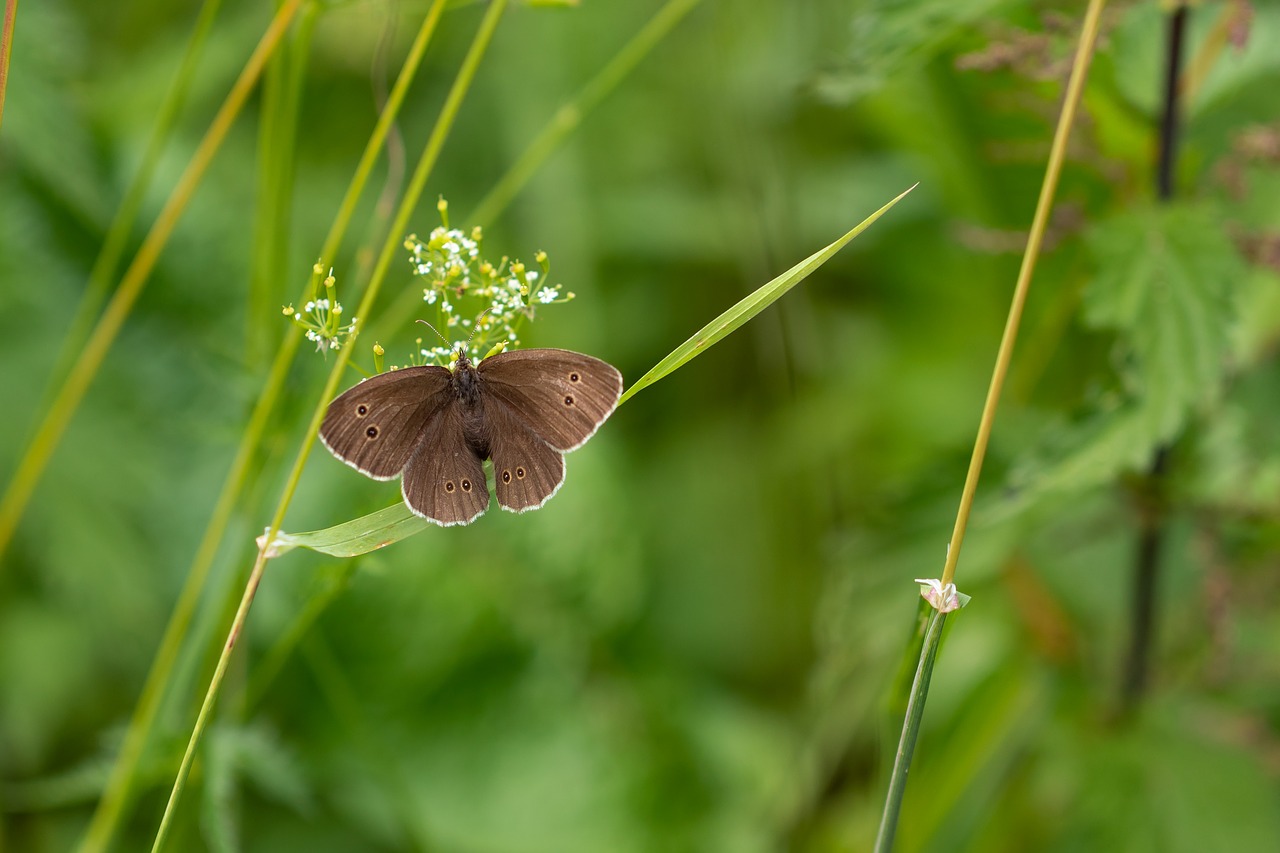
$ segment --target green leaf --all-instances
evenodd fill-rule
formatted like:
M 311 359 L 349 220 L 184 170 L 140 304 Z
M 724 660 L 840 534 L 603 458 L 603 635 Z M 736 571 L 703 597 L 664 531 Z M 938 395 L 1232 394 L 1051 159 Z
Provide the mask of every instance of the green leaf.
M 1087 326 L 1115 334 L 1121 388 L 1084 423 L 1073 425 L 1052 438 L 1053 452 L 1038 451 L 1036 457 L 1059 460 L 1049 465 L 1023 465 L 1013 480 L 1026 479 L 1022 502 L 1040 494 L 1096 487 L 1145 464 L 1156 447 L 1177 437 L 1194 411 L 1219 399 L 1230 349 L 1230 331 L 1236 315 L 1234 287 L 1244 274 L 1240 258 L 1212 212 L 1201 207 L 1166 206 L 1124 213 L 1101 224 L 1088 240 L 1099 271 L 1084 292 L 1083 319 Z
M 1123 375 L 1129 393 L 1139 400 L 1160 441 L 1176 435 L 1192 406 L 1215 399 L 1220 391 L 1233 316 L 1232 285 L 1244 274 L 1239 258 L 1216 217 L 1202 207 L 1170 207 L 1135 211 L 1114 218 L 1096 231 L 1090 241 L 1099 272 L 1084 294 L 1084 320 L 1091 327 L 1115 331 L 1125 357 Z
M 802 261 L 784 273 L 759 288 L 713 320 L 662 360 L 623 394 L 620 404 L 644 388 L 664 378 L 747 322 L 807 277 L 914 189 L 918 184 L 912 186 L 878 210 L 836 241 Z
M 277 557 L 297 547 L 304 547 L 337 557 L 358 556 L 386 546 L 426 529 L 431 523 L 413 514 L 402 501 L 382 510 L 326 529 L 294 534 L 278 531 L 269 548 L 268 557 Z M 263 537 L 259 537 L 259 546 L 263 544 Z

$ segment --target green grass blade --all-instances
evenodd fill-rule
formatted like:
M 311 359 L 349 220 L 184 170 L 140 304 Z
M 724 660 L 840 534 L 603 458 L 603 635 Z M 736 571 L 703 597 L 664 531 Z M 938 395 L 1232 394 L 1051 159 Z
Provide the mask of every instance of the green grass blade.
M 918 665 L 912 686 L 882 817 L 874 849 L 876 853 L 888 853 L 892 848 L 905 791 L 908 772 L 923 717 L 924 707 L 946 616 L 935 610 L 931 615 L 926 631 Z
M 277 557 L 297 547 L 303 547 L 337 557 L 353 557 L 379 549 L 430 527 L 430 522 L 413 514 L 402 501 L 394 505 L 365 516 L 324 529 L 294 534 L 281 531 L 275 535 L 268 550 L 268 556 Z M 263 544 L 263 537 L 259 537 L 259 545 Z
M 620 404 L 644 388 L 664 378 L 750 320 L 808 276 L 906 196 L 917 185 L 913 185 L 830 245 L 817 252 L 758 289 L 713 320 L 662 360 L 622 395 Z

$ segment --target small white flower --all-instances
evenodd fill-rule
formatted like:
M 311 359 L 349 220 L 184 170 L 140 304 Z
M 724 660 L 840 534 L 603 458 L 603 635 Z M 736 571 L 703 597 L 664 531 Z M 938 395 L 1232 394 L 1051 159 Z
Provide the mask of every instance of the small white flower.
M 545 287 L 537 292 L 537 299 L 544 304 L 549 304 L 553 302 L 557 295 L 556 291 L 547 287 Z
M 915 579 L 915 582 L 921 585 L 921 596 L 941 613 L 948 613 L 961 607 L 955 583 L 949 583 L 944 586 L 939 579 Z
M 429 288 L 424 290 L 424 301 L 428 304 L 434 305 L 439 295 L 438 292 Z

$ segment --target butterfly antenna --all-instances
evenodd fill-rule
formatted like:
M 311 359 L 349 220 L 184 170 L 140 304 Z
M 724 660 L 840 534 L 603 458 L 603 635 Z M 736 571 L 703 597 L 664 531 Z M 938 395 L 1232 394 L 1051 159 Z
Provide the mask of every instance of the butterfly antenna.
M 475 319 L 473 322 L 473 330 L 467 341 L 467 346 L 469 347 L 472 340 L 479 329 L 480 320 L 488 313 L 496 311 L 495 307 L 490 307 L 481 312 Z
M 426 325 L 445 343 L 446 347 L 452 347 L 451 342 L 442 335 L 434 326 L 424 319 L 418 319 L 416 322 Z

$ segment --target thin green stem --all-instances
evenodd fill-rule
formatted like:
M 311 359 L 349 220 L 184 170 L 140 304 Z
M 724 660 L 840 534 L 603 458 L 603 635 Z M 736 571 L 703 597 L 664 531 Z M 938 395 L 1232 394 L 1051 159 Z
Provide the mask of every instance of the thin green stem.
M 16 22 L 16 13 L 18 0 L 6 0 L 3 27 L 0 31 L 0 126 L 2 126 L 3 112 L 13 40 L 13 36 Z
M 156 654 L 105 789 L 80 848 L 81 853 L 98 853 L 105 850 L 129 801 L 134 777 L 150 732 L 214 560 L 239 499 L 270 416 L 278 400 L 303 333 L 296 324 L 289 324 L 254 408 L 245 427 L 233 461 Z M 423 21 L 384 110 L 376 124 L 321 250 L 321 257 L 332 257 L 342 240 L 389 128 L 421 63 L 447 0 L 435 0 Z M 298 299 L 299 303 L 314 291 L 320 274 L 311 274 Z
M 1056 129 L 1042 186 L 983 410 L 941 579 L 944 585 L 953 580 L 1002 389 L 1009 367 L 1032 277 L 1052 208 L 1069 137 L 1096 41 L 1100 14 L 1106 0 L 1090 0 Z
M 508 0 L 492 0 L 450 91 L 412 178 L 374 270 L 370 282 L 355 315 L 366 317 L 377 296 L 392 258 L 400 249 L 406 228 L 481 60 L 506 7 Z M 266 566 L 266 548 L 260 548 L 191 734 L 152 848 L 155 853 L 163 848 L 199 743 L 210 717 L 237 640 L 243 628 Z M 344 365 L 358 337 L 353 333 L 347 340 L 326 381 L 273 518 L 263 541 L 269 543 L 281 526 L 316 436 L 328 402 L 334 395 L 344 370 Z
M 910 693 L 898 749 L 896 755 L 881 821 L 874 849 L 875 853 L 888 853 L 892 848 L 905 791 L 908 773 L 923 716 L 924 707 L 946 615 L 931 609 L 929 622 L 926 628 L 920 656 Z
M 39 479 L 78 406 L 145 285 L 161 253 L 201 180 L 256 83 L 266 62 L 279 43 L 302 0 L 286 0 L 269 26 L 227 97 L 121 281 L 35 434 L 0 502 L 0 555 L 6 550 Z

